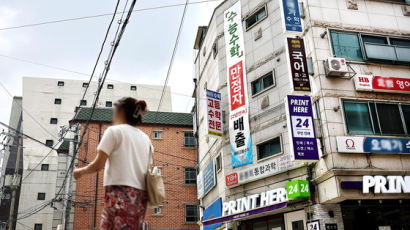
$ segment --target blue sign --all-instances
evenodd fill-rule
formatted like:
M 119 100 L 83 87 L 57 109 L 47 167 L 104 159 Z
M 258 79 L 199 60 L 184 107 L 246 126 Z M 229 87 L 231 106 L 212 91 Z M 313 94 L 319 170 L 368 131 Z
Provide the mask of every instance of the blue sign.
M 223 199 L 219 198 L 207 208 L 204 210 L 203 215 L 203 219 L 204 221 L 214 219 L 222 216 L 222 200 Z M 204 226 L 204 230 L 213 230 L 218 227 L 222 225 L 222 223 L 215 223 L 217 224 L 213 224 Z
M 374 137 L 367 137 L 364 139 L 363 148 L 364 152 L 379 153 L 399 153 L 410 154 L 410 139 L 408 138 L 402 138 L 404 139 L 396 138 Z
M 204 168 L 203 173 L 203 179 L 204 195 L 208 193 L 216 184 L 214 160 L 212 159 L 210 163 Z
M 319 155 L 316 137 L 314 122 L 311 99 L 310 96 L 287 95 L 288 115 L 288 123 L 289 121 L 288 129 L 290 133 L 291 142 L 291 153 L 293 153 L 294 160 L 310 161 L 315 160 L 319 160 Z
M 221 93 L 216 92 L 206 89 L 207 98 L 208 97 L 212 98 L 214 99 L 221 100 Z
M 302 25 L 299 8 L 298 1 L 299 0 L 282 0 L 283 11 L 284 15 L 284 22 L 286 30 L 287 31 L 298 32 L 302 32 Z
M 234 147 L 231 144 L 232 159 L 232 167 L 235 168 L 249 164 L 252 164 L 253 162 L 253 151 L 252 146 L 251 135 L 249 132 L 248 143 L 248 144 L 246 148 L 241 151 L 235 151 Z M 238 154 L 233 154 L 236 153 Z

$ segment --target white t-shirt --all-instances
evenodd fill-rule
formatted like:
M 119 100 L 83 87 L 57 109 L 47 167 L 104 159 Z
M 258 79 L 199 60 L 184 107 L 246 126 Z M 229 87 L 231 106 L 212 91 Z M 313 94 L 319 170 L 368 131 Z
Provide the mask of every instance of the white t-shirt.
M 123 185 L 133 187 L 142 190 L 146 190 L 145 181 L 149 157 L 150 148 L 153 148 L 149 137 L 139 129 L 127 124 L 113 125 L 106 130 L 97 149 L 105 152 L 108 156 L 105 166 L 103 186 L 118 185 Z

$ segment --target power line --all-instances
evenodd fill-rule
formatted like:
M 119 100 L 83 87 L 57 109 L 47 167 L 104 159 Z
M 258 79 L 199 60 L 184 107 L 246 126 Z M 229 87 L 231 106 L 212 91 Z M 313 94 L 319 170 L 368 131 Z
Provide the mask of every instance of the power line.
M 81 20 L 82 20 L 95 18 L 109 16 L 117 14 L 126 13 L 129 11 L 123 11 L 121 12 L 116 12 L 115 14 L 109 13 L 108 13 L 86 16 L 71 18 L 62 19 L 49 21 L 40 22 L 40 23 L 27 24 L 23 25 L 6 27 L 0 28 L 0 31 L 10 30 L 15 29 L 45 25 L 59 23 Z M 181 3 L 182 4 L 176 4 L 159 6 L 155 7 L 144 8 L 133 10 L 133 12 L 140 12 L 145 11 L 156 10 L 165 8 L 169 8 L 181 6 L 186 5 Z M 187 4 L 192 5 L 211 2 L 222 1 L 220 0 L 204 0 L 202 1 L 192 2 Z

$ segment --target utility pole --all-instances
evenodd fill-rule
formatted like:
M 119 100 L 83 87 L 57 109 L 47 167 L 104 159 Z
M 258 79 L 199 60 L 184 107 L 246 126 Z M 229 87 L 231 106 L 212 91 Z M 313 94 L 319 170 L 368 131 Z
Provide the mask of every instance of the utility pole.
M 20 157 L 21 150 L 22 146 L 22 135 L 17 134 L 18 136 L 18 147 L 17 145 L 18 151 L 17 149 L 16 164 L 14 174 L 12 180 L 11 188 L 12 190 L 12 194 L 11 201 L 9 218 L 8 225 L 8 230 L 12 230 L 13 228 L 13 221 L 15 220 L 14 215 L 15 204 L 16 196 L 16 192 L 19 186 L 20 177 L 19 173 Z

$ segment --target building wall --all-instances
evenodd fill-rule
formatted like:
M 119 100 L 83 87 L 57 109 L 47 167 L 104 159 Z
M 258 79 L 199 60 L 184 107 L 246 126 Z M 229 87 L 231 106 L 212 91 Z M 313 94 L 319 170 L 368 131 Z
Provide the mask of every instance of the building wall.
M 68 126 L 69 120 L 73 118 L 75 109 L 79 104 L 85 89 L 82 84 L 87 81 L 76 80 L 23 77 L 23 132 L 44 142 L 49 139 L 54 141 L 54 144 L 58 143 L 61 126 Z M 49 202 L 54 198 L 56 192 L 56 182 L 58 157 L 56 152 L 51 150 L 47 147 L 35 142 L 29 140 L 25 140 L 24 147 L 24 169 L 19 208 L 19 216 L 24 215 L 24 213 L 30 213 L 38 207 Z M 105 107 L 106 100 L 114 102 L 124 96 L 131 96 L 140 99 L 146 100 L 147 104 L 152 108 L 156 108 L 159 101 L 159 97 L 162 90 L 162 86 L 147 85 L 139 85 L 127 83 L 109 82 L 103 87 L 101 94 L 98 107 Z M 32 216 L 19 220 L 22 224 L 34 227 L 35 223 L 43 224 L 43 229 L 51 229 L 54 209 L 48 206 Z M 98 83 L 92 82 L 85 98 L 87 101 L 87 106 L 91 106 Z M 161 109 L 165 111 L 170 111 L 172 107 L 169 87 L 166 92 L 165 100 Z M 49 164 L 49 171 L 41 171 L 38 163 L 44 158 L 43 164 Z M 45 191 L 46 195 L 45 201 L 41 201 L 37 200 L 37 193 Z M 58 124 L 50 124 L 50 118 L 58 118 Z M 59 106 L 54 103 L 55 98 L 60 98 L 62 102 Z M 131 91 L 130 89 L 131 85 L 136 85 L 137 91 Z M 57 86 L 57 81 L 64 81 L 64 86 Z M 107 89 L 108 84 L 114 84 L 114 89 Z
M 196 193 L 196 185 L 185 185 L 184 178 L 184 167 L 194 167 L 196 163 L 196 149 L 184 147 L 184 131 L 192 131 L 192 127 L 160 125 L 150 125 L 146 124 L 138 127 L 148 135 L 154 130 L 162 130 L 162 139 L 152 139 L 155 151 L 154 156 L 154 164 L 161 167 L 166 189 L 166 200 L 162 208 L 162 215 L 155 216 L 152 209 L 148 209 L 146 215 L 146 222 L 149 229 L 154 229 L 159 230 L 164 229 L 199 229 L 198 225 L 185 223 L 185 204 L 197 204 Z M 91 229 L 90 226 L 93 226 L 94 214 L 94 201 L 95 193 L 96 175 L 90 175 L 84 177 L 77 181 L 77 185 L 74 220 L 74 230 Z M 92 123 L 85 139 L 87 143 L 87 150 L 84 146 L 80 148 L 79 157 L 80 161 L 87 155 L 88 162 L 96 156 L 96 150 L 98 143 L 98 134 L 99 124 Z M 96 222 L 98 227 L 102 210 L 104 206 L 103 172 L 101 171 L 99 175 Z M 102 132 L 111 125 L 105 122 L 102 126 Z M 84 166 L 84 163 L 79 162 L 79 167 Z M 168 156 L 169 153 L 177 157 Z

